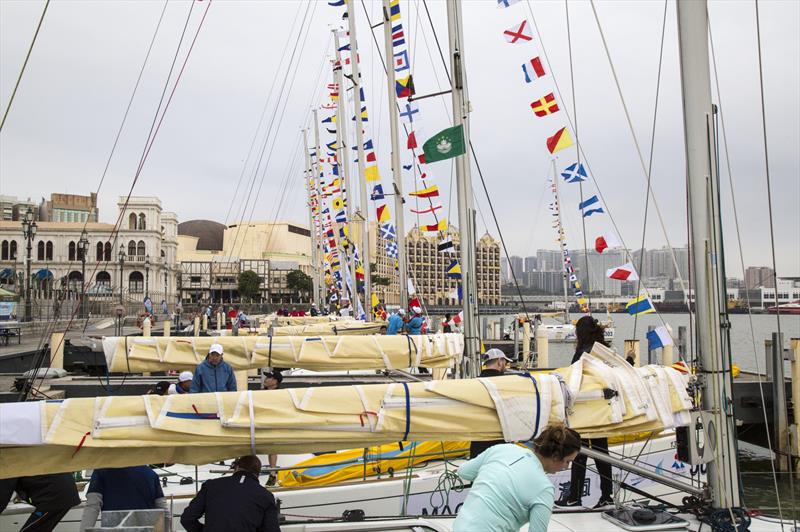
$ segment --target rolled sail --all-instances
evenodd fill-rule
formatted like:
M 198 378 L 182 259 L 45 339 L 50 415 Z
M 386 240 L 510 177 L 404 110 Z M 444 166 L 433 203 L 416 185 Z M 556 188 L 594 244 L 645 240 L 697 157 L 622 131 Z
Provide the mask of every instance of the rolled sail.
M 299 336 L 322 335 L 363 335 L 378 334 L 387 327 L 386 321 L 367 322 L 352 320 L 347 321 L 341 321 L 303 325 L 293 325 L 277 327 L 273 327 L 272 332 L 273 336 Z M 266 334 L 268 329 L 259 329 L 259 332 Z
M 335 336 L 301 336 L 171 337 L 107 337 L 102 340 L 109 372 L 133 373 L 192 369 L 203 360 L 212 344 L 219 343 L 224 347 L 224 359 L 235 371 L 267 367 L 300 368 L 318 371 L 380 369 L 401 369 L 410 367 L 453 368 L 462 358 L 464 347 L 463 335 L 455 333 L 446 334 L 407 336 L 403 335 Z
M 552 373 L 410 383 L 160 396 L 155 395 L 89 398 L 0 405 L 0 478 L 100 467 L 115 467 L 160 462 L 205 463 L 244 454 L 293 453 L 327 451 L 413 440 L 484 440 L 529 441 L 550 422 L 566 420 L 585 437 L 605 437 L 647 431 L 659 431 L 687 423 L 692 403 L 686 391 L 685 377 L 671 367 L 651 366 L 635 369 L 611 351 L 599 346 L 575 364 Z

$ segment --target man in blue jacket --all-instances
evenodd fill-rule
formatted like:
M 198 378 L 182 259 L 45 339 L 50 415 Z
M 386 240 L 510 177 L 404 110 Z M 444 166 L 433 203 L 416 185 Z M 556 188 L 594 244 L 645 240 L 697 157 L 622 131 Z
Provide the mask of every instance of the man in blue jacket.
M 200 393 L 215 392 L 236 391 L 237 389 L 234 372 L 230 365 L 223 361 L 223 349 L 222 345 L 216 343 L 211 345 L 206 359 L 197 366 L 194 375 L 190 388 L 190 393 Z
M 408 321 L 405 326 L 405 328 L 409 335 L 420 335 L 423 324 L 422 309 L 418 306 L 413 306 L 411 309 L 413 315 Z
M 399 308 L 397 312 L 391 315 L 388 320 L 388 324 L 386 334 L 389 335 L 396 335 L 400 333 L 404 325 L 404 319 L 405 312 L 403 308 Z

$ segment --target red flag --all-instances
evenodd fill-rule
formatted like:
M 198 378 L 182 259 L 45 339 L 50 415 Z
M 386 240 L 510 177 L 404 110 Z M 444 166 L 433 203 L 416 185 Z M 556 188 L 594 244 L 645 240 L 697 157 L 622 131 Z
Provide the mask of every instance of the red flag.
M 553 93 L 551 93 L 531 103 L 531 107 L 537 117 L 542 117 L 560 111 Z
M 425 164 L 426 162 L 425 155 L 423 152 L 422 154 L 418 156 L 418 159 L 420 164 Z
M 413 131 L 408 135 L 407 144 L 407 148 L 410 149 L 414 149 L 418 147 L 418 146 L 414 131 Z
M 617 247 L 621 246 L 621 244 L 614 233 L 606 233 L 596 238 L 595 244 L 595 248 L 598 253 L 602 253 L 605 249 Z
M 606 274 L 608 278 L 619 280 L 626 281 L 624 280 L 634 281 L 639 279 L 634 267 L 630 262 L 615 268 L 608 269 Z
M 376 161 L 376 157 L 374 152 L 368 152 L 366 155 L 366 161 L 369 162 L 374 162 Z

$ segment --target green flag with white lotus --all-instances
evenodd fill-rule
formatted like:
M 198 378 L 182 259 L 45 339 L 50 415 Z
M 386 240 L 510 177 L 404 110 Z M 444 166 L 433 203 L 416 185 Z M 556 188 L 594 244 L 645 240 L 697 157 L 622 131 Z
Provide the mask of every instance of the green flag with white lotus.
M 436 134 L 424 143 L 423 148 L 425 159 L 424 163 L 429 163 L 449 159 L 466 153 L 466 147 L 464 138 L 463 125 L 457 126 L 445 129 Z

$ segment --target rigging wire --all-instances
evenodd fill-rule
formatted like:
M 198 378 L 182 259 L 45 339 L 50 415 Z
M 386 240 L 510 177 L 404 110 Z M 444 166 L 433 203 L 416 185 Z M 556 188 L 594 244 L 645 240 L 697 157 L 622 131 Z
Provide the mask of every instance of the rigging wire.
M 17 91 L 24 73 L 43 22 L 46 13 L 50 3 L 50 0 L 46 0 L 42 13 L 39 20 L 33 37 L 14 87 L 2 119 L 0 122 L 0 132 L 1 132 L 11 108 L 13 102 Z
M 579 170 L 581 162 L 580 138 L 578 132 L 577 97 L 575 87 L 575 81 L 573 61 L 572 45 L 569 10 L 569 0 L 564 0 L 568 48 L 573 113 L 575 140 L 577 156 L 577 163 L 576 172 Z M 586 292 L 588 314 L 591 314 L 591 281 L 586 233 L 586 221 L 584 216 L 581 216 L 581 220 L 584 252 Z M 582 204 L 584 200 L 583 185 L 583 180 L 578 181 L 579 189 L 580 201 Z M 554 179 L 559 178 L 555 174 Z
M 179 42 L 176 48 L 168 75 L 165 82 L 159 102 L 150 127 L 144 150 L 141 156 L 139 165 L 135 173 L 129 190 L 113 228 L 109 238 L 113 238 L 116 240 L 123 217 L 131 196 L 154 142 L 181 78 L 207 14 L 213 1 L 209 1 L 195 32 L 194 37 L 175 80 L 171 93 L 162 111 L 161 107 L 178 57 L 193 9 L 194 2 L 191 3 L 189 9 Z M 79 309 L 75 307 L 66 327 L 67 331 L 73 322 Z M 50 334 L 54 330 L 56 322 L 52 322 L 48 328 Z M 36 377 L 35 373 L 31 378 L 31 387 L 33 390 Z M 57 351 L 64 341 L 65 335 L 53 351 Z M 47 368 L 52 364 L 52 357 L 47 357 Z M 40 341 L 50 335 L 46 332 Z M 44 381 L 44 374 L 40 379 Z M 161 116 L 159 120 L 159 112 L 161 112 Z
M 774 220 L 774 215 L 772 201 L 771 182 L 766 121 L 764 79 L 762 56 L 762 47 L 760 23 L 759 0 L 754 0 L 755 20 L 757 39 L 759 82 L 761 119 L 765 170 L 765 180 L 767 195 L 770 235 L 771 258 L 773 269 L 773 277 L 776 311 L 776 320 L 777 336 L 781 344 L 777 346 L 781 355 L 781 362 L 783 358 L 783 351 L 780 312 L 779 295 L 776 259 Z M 791 449 L 788 449 L 789 475 L 792 493 L 794 492 Z M 794 503 L 792 512 L 796 515 Z M 795 401 L 800 400 L 795 397 Z M 789 440 L 787 437 L 787 445 Z
M 660 41 L 658 66 L 657 70 L 653 116 L 650 144 L 650 150 L 647 171 L 647 189 L 645 199 L 645 203 L 640 251 L 640 258 L 638 268 L 638 277 L 636 294 L 641 293 L 641 290 L 643 274 L 645 241 L 649 206 L 650 202 L 652 178 L 652 168 L 654 156 L 659 101 L 664 49 L 666 20 L 667 16 L 667 0 L 664 0 L 664 8 L 662 20 L 661 37 Z M 632 338 L 637 338 L 636 334 L 639 314 L 634 315 L 634 322 Z

